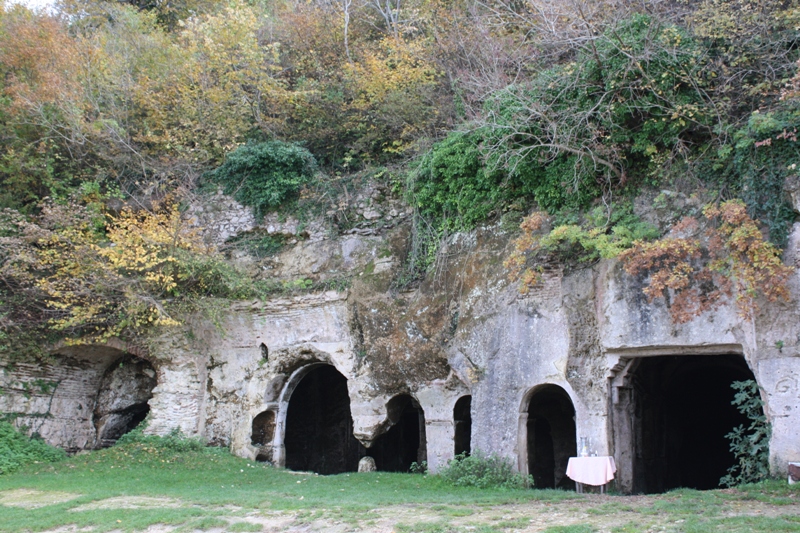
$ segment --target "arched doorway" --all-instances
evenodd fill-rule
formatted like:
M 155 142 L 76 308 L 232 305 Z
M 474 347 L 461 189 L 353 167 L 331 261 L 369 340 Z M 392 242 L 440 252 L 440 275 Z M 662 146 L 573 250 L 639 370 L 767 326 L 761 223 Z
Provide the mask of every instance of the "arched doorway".
M 680 487 L 703 489 L 718 488 L 720 479 L 735 462 L 726 435 L 735 427 L 749 422 L 731 403 L 735 393 L 731 386 L 732 382 L 755 378 L 741 355 L 721 355 L 687 356 L 670 356 L 645 357 L 637 359 L 630 381 L 631 400 L 622 416 L 630 416 L 627 426 L 632 428 L 632 435 L 624 435 L 622 430 L 615 431 L 619 439 L 626 439 L 630 441 L 633 475 L 632 492 L 656 493 Z
M 306 373 L 291 393 L 286 416 L 284 443 L 285 447 L 285 466 L 291 470 L 312 471 L 321 474 L 334 474 L 357 470 L 358 462 L 363 453 L 364 447 L 353 437 L 353 424 L 346 378 L 332 366 L 326 364 L 316 366 Z
M 469 455 L 471 452 L 471 395 L 460 397 L 454 407 L 454 455 L 464 454 Z
M 387 404 L 388 419 L 391 425 L 385 433 L 377 438 L 367 452 L 375 461 L 377 469 L 381 471 L 408 472 L 413 463 L 420 464 L 427 460 L 424 413 L 418 402 L 409 395 L 404 394 L 393 397 Z
M 568 393 L 557 385 L 548 384 L 537 387 L 529 395 L 523 406 L 527 413 L 527 418 L 525 423 L 527 462 L 528 472 L 533 478 L 535 488 L 553 488 L 574 489 L 574 484 L 566 475 L 568 459 L 577 453 L 575 417 L 575 410 Z
M 101 381 L 93 412 L 93 420 L 97 433 L 96 448 L 104 448 L 114 445 L 118 439 L 138 426 L 146 417 L 150 410 L 148 402 L 152 397 L 156 382 L 156 373 L 152 365 L 144 359 L 127 354 L 111 363 Z

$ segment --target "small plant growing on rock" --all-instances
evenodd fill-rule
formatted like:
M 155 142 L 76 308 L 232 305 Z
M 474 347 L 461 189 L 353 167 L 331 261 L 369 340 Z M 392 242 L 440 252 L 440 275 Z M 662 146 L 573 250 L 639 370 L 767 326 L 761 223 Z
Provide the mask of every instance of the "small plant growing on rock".
M 438 474 L 447 482 L 455 486 L 467 486 L 481 488 L 499 488 L 512 489 L 525 488 L 532 485 L 533 481 L 531 476 L 518 473 L 514 471 L 512 464 L 509 460 L 493 454 L 487 456 L 478 450 L 473 455 L 459 454 Z

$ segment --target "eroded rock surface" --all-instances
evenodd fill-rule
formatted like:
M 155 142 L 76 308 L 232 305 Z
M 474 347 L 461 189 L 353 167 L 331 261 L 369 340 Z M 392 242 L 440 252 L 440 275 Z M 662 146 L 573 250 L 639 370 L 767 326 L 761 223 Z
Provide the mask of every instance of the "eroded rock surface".
M 722 368 L 732 360 L 759 382 L 773 429 L 771 452 L 773 472 L 783 474 L 789 461 L 800 461 L 800 287 L 797 276 L 791 281 L 792 302 L 762 304 L 754 321 L 740 317 L 733 306 L 724 306 L 679 326 L 672 322 L 665 302 L 648 302 L 641 292 L 643 280 L 629 277 L 614 260 L 568 271 L 555 266 L 543 273 L 543 283 L 523 296 L 502 265 L 514 233 L 513 225 L 500 223 L 451 237 L 443 246 L 433 272 L 421 283 L 400 288 L 411 237 L 404 211 L 372 191 L 349 207 L 358 225 L 335 237 L 316 229 L 302 236 L 286 224 L 272 230 L 290 233 L 297 241 L 270 258 L 253 260 L 252 267 L 279 280 L 349 278 L 349 288 L 315 293 L 290 293 L 267 300 L 230 304 L 217 325 L 195 319 L 153 341 L 146 357 L 156 373 L 147 431 L 163 434 L 175 428 L 231 449 L 241 456 L 285 465 L 296 460 L 318 470 L 335 459 L 323 447 L 303 444 L 304 439 L 329 442 L 341 454 L 344 441 L 354 436 L 358 443 L 345 463 L 355 471 L 362 456 L 374 456 L 380 470 L 381 437 L 391 434 L 416 435 L 395 453 L 424 460 L 434 473 L 458 452 L 478 450 L 508 458 L 522 472 L 552 472 L 552 485 L 570 488 L 563 474 L 565 458 L 576 452 L 565 443 L 586 437 L 597 454 L 615 456 L 622 490 L 650 490 L 664 480 L 648 481 L 654 468 L 636 458 L 642 456 L 641 438 L 667 438 L 642 427 L 655 427 L 647 412 L 650 399 L 677 383 L 668 375 L 653 379 L 653 369 L 683 368 L 664 358 L 697 361 Z M 21 419 L 53 443 L 75 450 L 96 445 L 103 417 L 142 400 L 144 385 L 118 395 L 99 393 L 104 379 L 124 383 L 144 382 L 145 366 L 131 380 L 107 371 L 120 354 L 100 347 L 61 351 L 51 365 L 8 369 L 4 377 L 3 410 L 22 414 Z M 318 432 L 291 436 L 293 402 L 300 405 L 313 369 L 326 365 L 342 378 L 350 409 L 329 409 L 325 395 L 307 405 L 309 420 L 325 415 Z M 201 211 L 209 227 L 218 227 L 223 238 L 256 227 L 250 219 L 216 224 L 208 211 Z M 795 228 L 785 260 L 797 265 L 800 227 Z M 37 378 L 56 382 L 55 393 L 28 392 Z M 694 200 L 676 196 L 667 199 L 688 212 L 697 207 Z M 392 413 L 401 398 L 415 409 L 413 416 Z M 675 429 L 690 447 L 694 437 Z M 455 407 L 470 397 L 467 411 Z M 678 455 L 683 443 L 670 444 Z

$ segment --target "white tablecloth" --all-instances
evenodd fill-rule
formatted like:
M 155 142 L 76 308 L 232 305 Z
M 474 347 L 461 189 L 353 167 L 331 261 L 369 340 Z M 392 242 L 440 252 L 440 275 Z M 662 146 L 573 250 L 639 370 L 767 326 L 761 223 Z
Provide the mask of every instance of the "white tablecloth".
M 571 457 L 569 460 L 566 473 L 569 478 L 579 483 L 595 486 L 600 486 L 605 484 L 614 479 L 616 468 L 614 458 L 610 456 L 603 456 L 601 457 Z

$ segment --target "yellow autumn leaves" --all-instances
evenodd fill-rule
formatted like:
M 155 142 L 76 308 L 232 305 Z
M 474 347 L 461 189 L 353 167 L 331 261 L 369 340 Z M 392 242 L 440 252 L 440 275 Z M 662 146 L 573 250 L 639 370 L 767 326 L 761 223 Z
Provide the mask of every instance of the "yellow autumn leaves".
M 97 221 L 89 217 L 75 217 L 68 209 L 83 210 L 81 206 L 49 206 L 45 217 L 49 225 L 62 216 L 66 224 L 53 226 L 47 234 L 31 243 L 35 268 L 39 273 L 34 285 L 43 294 L 45 303 L 51 312 L 50 327 L 58 331 L 103 339 L 137 332 L 146 327 L 175 325 L 179 322 L 166 309 L 168 301 L 179 294 L 190 277 L 185 266 L 195 257 L 215 252 L 204 244 L 197 231 L 187 225 L 177 206 L 173 204 L 155 212 L 125 210 L 116 216 L 107 216 L 104 229 L 98 232 Z

